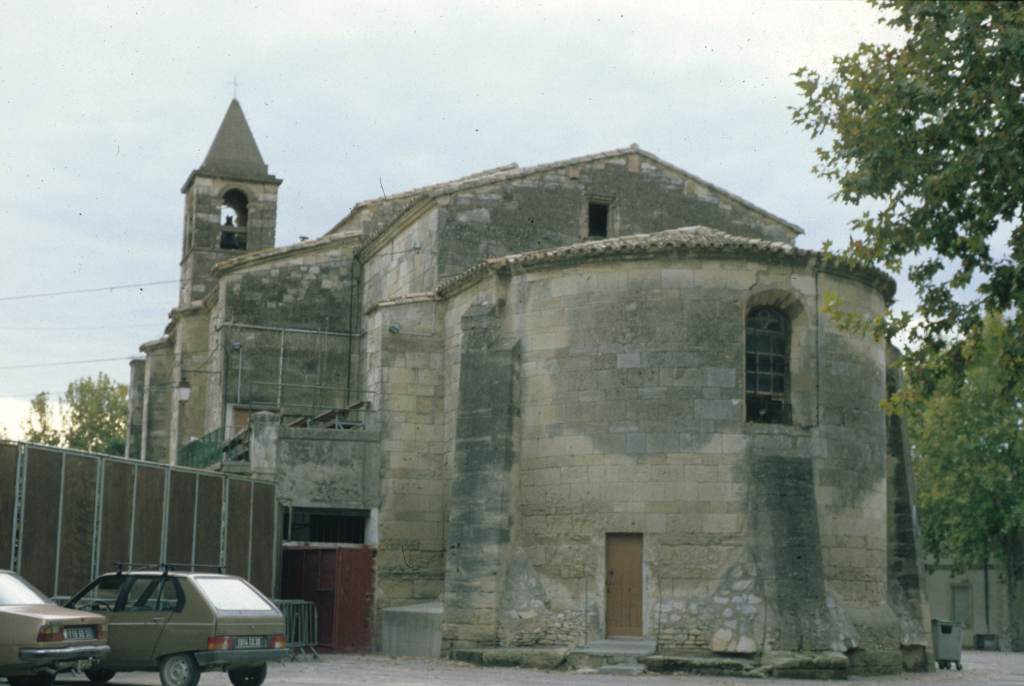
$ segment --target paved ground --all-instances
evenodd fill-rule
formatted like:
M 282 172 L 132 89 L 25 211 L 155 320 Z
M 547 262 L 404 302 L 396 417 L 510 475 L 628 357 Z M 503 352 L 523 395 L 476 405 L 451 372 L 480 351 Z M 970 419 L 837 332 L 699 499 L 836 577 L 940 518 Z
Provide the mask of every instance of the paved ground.
M 454 662 L 368 656 L 329 655 L 317 660 L 305 660 L 272 666 L 266 684 L 270 685 L 293 686 L 436 686 L 441 685 L 464 686 L 614 686 L 755 686 L 762 684 L 777 686 L 809 686 L 813 681 L 765 680 L 681 675 L 624 677 L 566 672 L 551 672 L 498 668 L 481 668 Z M 965 651 L 963 658 L 964 670 L 880 677 L 859 677 L 848 682 L 860 686 L 874 685 L 963 684 L 973 686 L 1024 686 L 1024 654 Z M 116 676 L 111 683 L 120 686 L 151 686 L 160 684 L 156 674 L 132 673 Z M 201 686 L 231 686 L 223 673 L 205 673 L 200 681 Z M 62 678 L 57 683 L 70 685 L 88 683 L 84 678 Z

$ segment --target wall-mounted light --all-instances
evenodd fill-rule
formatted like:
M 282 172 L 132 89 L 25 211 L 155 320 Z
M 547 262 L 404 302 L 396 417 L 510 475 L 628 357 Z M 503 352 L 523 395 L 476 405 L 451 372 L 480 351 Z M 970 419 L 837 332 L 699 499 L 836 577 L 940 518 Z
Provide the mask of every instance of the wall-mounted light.
M 388 327 L 388 331 L 393 334 L 397 334 L 401 332 L 401 326 L 397 323 L 391 323 Z
M 189 384 L 186 379 L 183 378 L 175 389 L 175 394 L 177 402 L 185 402 L 189 400 L 191 395 L 191 389 Z

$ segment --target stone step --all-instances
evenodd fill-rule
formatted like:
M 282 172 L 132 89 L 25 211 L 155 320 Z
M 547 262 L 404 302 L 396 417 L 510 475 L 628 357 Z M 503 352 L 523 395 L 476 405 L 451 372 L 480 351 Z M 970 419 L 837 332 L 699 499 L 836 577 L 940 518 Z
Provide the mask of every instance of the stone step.
M 604 665 L 598 668 L 597 673 L 602 674 L 625 676 L 637 676 L 645 673 L 645 667 L 637 662 L 629 663 L 616 663 Z
M 637 657 L 654 654 L 656 647 L 655 640 L 635 639 L 603 639 L 594 641 L 584 647 L 578 648 L 575 652 L 587 655 L 606 656 L 628 656 Z
M 601 671 L 601 673 L 638 674 L 644 671 L 644 666 L 638 663 L 638 659 L 652 655 L 656 649 L 656 642 L 652 640 L 638 639 L 601 639 L 593 642 L 572 652 L 568 659 L 569 665 L 578 670 L 588 669 Z M 618 671 L 606 672 L 602 670 L 614 667 Z

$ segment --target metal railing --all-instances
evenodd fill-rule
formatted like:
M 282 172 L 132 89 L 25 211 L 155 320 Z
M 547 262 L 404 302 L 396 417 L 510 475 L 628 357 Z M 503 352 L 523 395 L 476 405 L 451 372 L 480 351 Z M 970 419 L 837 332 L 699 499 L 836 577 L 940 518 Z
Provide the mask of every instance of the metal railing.
M 287 647 L 293 652 L 293 658 L 306 653 L 308 650 L 315 659 L 319 656 L 316 647 L 318 639 L 318 623 L 317 610 L 315 604 L 309 601 L 290 599 L 274 599 L 273 601 L 281 610 L 285 618 Z
M 218 428 L 198 439 L 189 442 L 178 450 L 177 465 L 195 468 L 207 468 L 216 463 L 221 461 L 222 457 L 223 433 L 223 428 Z

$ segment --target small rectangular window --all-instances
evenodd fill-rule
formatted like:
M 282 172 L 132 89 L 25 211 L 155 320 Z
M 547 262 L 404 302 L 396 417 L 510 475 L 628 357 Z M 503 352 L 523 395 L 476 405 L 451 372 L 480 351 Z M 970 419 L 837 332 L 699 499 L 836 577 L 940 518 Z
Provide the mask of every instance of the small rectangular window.
M 608 203 L 600 202 L 590 202 L 588 206 L 588 237 L 597 238 L 603 238 L 608 236 L 608 225 L 609 207 Z

